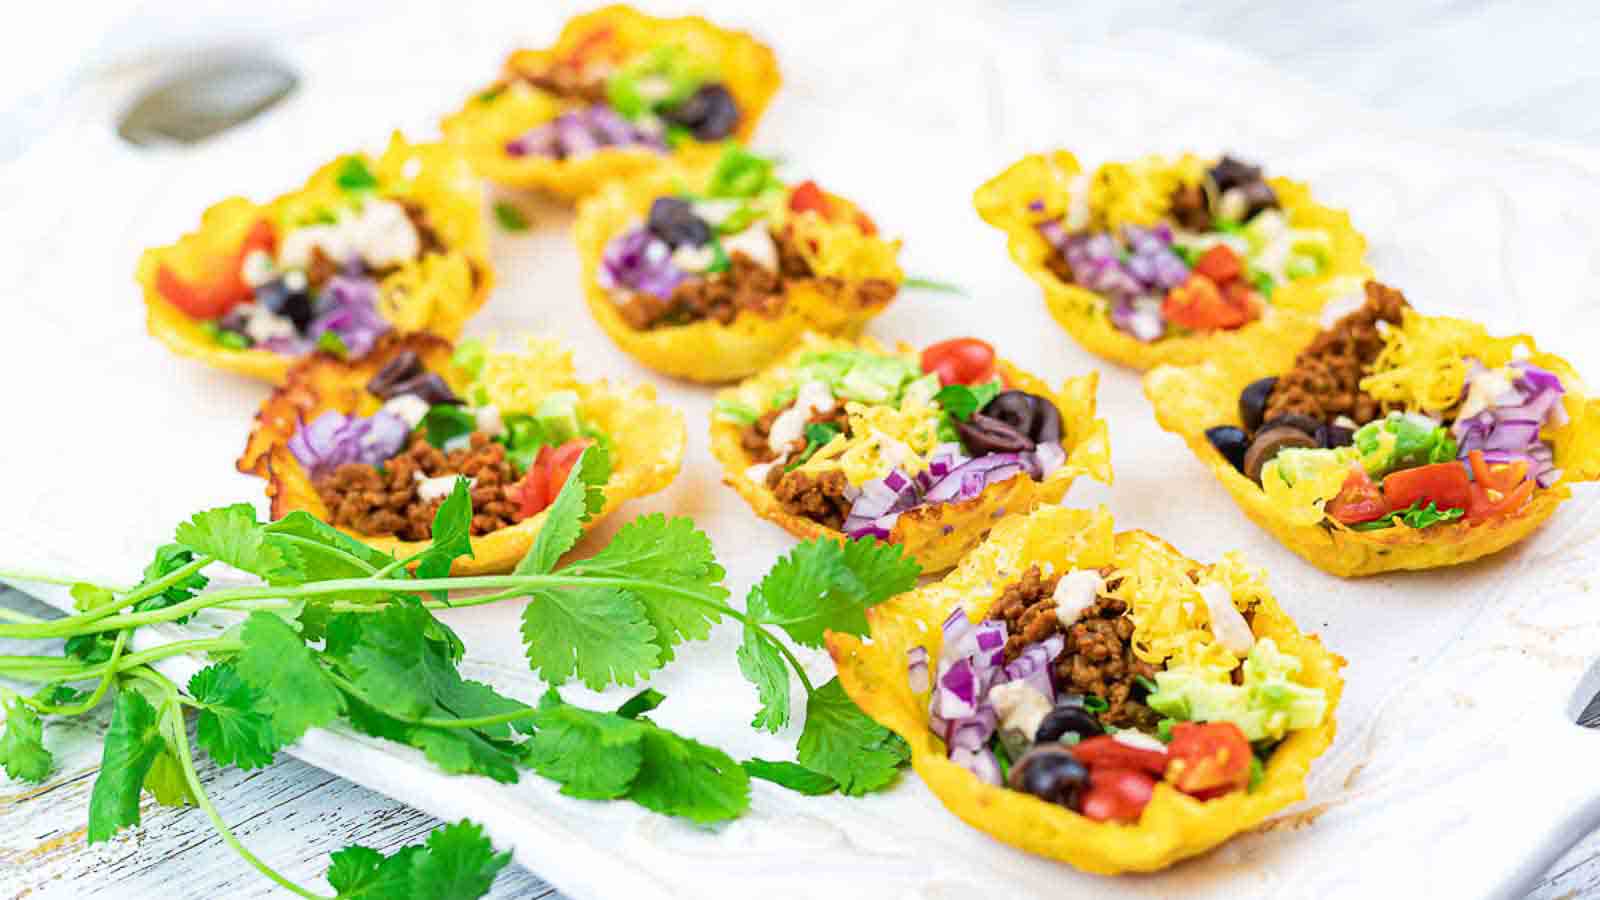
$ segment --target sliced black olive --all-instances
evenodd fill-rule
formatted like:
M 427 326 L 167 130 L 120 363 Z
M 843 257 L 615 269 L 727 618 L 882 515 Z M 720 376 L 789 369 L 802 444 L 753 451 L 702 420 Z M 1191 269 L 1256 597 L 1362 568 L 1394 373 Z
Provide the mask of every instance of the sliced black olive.
M 1007 390 L 1000 393 L 981 409 L 982 414 L 1007 424 L 1036 443 L 1059 442 L 1062 434 L 1062 425 L 1060 413 L 1054 403 L 1045 397 L 1018 390 Z
M 1047 801 L 1071 808 L 1076 806 L 1080 793 L 1088 782 L 1088 771 L 1065 747 L 1058 744 L 1038 745 L 1014 763 L 1009 773 L 1008 784 L 1014 789 L 1028 793 Z
M 415 395 L 430 405 L 446 404 L 459 405 L 464 402 L 458 397 L 440 375 L 432 372 L 424 372 L 394 386 L 392 396 L 411 394 Z
M 308 291 L 291 291 L 280 277 L 259 286 L 255 289 L 255 302 L 271 312 L 290 319 L 297 331 L 303 334 L 314 316 L 312 299 Z
M 955 423 L 962 443 L 970 454 L 979 456 L 995 453 L 1026 452 L 1034 449 L 1036 443 L 1026 435 L 1000 420 L 981 413 L 974 413 L 967 421 Z
M 1324 423 L 1312 417 L 1296 413 L 1287 413 L 1262 423 L 1259 430 L 1265 430 L 1277 427 L 1290 427 L 1298 430 L 1309 436 L 1314 436 L 1318 430 L 1323 427 Z
M 1232 426 L 1217 426 L 1206 430 L 1205 435 L 1211 443 L 1236 469 L 1243 471 L 1245 455 L 1251 441 L 1243 429 Z
M 1238 404 L 1240 419 L 1245 430 L 1253 432 L 1261 426 L 1267 403 L 1278 381 L 1278 376 L 1268 376 L 1248 384 L 1241 393 Z
M 1104 733 L 1104 729 L 1092 714 L 1079 704 L 1075 706 L 1057 706 L 1041 721 L 1034 737 L 1035 742 L 1041 744 L 1059 742 L 1063 736 L 1069 733 L 1076 733 L 1081 739 Z
M 1311 448 L 1319 446 L 1317 442 L 1310 434 L 1286 424 L 1263 428 L 1254 438 L 1244 456 L 1242 472 L 1259 484 L 1262 468 L 1282 450 L 1287 447 L 1298 447 Z
M 682 198 L 671 196 L 662 196 L 653 201 L 646 224 L 650 232 L 673 248 L 684 245 L 698 247 L 710 241 L 711 227 L 703 220 L 696 216 L 690 203 Z
M 1326 427 L 1322 442 L 1322 446 L 1329 448 L 1335 448 L 1352 445 L 1355 430 L 1344 426 L 1330 424 Z
M 386 401 L 399 393 L 394 389 L 397 385 L 424 371 L 422 363 L 414 351 L 406 350 L 394 355 L 365 386 L 368 392 Z
M 737 129 L 740 119 L 738 107 L 730 91 L 721 83 L 710 83 L 702 86 L 686 100 L 663 112 L 662 117 L 669 122 L 688 128 L 697 140 L 704 141 L 719 140 L 728 136 Z
M 1247 220 L 1264 210 L 1278 207 L 1279 203 L 1275 192 L 1265 180 L 1258 180 L 1238 186 L 1245 201 L 1245 213 L 1243 219 Z
M 1225 154 L 1217 165 L 1208 170 L 1208 176 L 1219 194 L 1229 189 L 1260 181 L 1262 177 L 1262 168 L 1245 162 Z

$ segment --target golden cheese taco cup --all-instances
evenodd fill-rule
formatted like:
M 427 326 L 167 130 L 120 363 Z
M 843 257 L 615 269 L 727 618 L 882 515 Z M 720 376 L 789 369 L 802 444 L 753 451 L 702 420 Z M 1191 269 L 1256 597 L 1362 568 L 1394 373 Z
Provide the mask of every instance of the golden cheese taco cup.
M 1068 379 L 1057 389 L 1001 358 L 994 367 L 1008 388 L 1047 398 L 1058 408 L 1063 427 L 1059 444 L 1065 460 L 1040 480 L 1024 474 L 986 485 L 976 497 L 914 507 L 898 515 L 886 538 L 900 545 L 928 573 L 950 568 L 1005 516 L 1028 512 L 1040 506 L 1060 502 L 1076 478 L 1084 474 L 1108 484 L 1113 480 L 1106 423 L 1095 417 L 1098 372 Z M 838 529 L 786 507 L 766 480 L 752 469 L 758 463 L 743 443 L 746 426 L 720 412 L 712 417 L 711 451 L 724 468 L 723 479 L 747 501 L 755 513 L 802 539 L 825 537 L 842 540 L 846 535 Z M 718 410 L 734 408 L 765 410 L 770 397 L 809 354 L 860 350 L 897 356 L 914 366 L 916 357 L 908 344 L 889 350 L 870 338 L 855 342 L 810 334 L 773 367 L 739 385 L 719 392 Z M 820 461 L 834 448 L 824 447 L 799 472 L 826 472 L 832 464 Z M 848 480 L 864 483 L 874 471 L 853 471 Z M 925 446 L 917 449 L 938 455 L 939 451 Z
M 592 315 L 619 346 L 646 366 L 666 374 L 704 383 L 728 382 L 755 373 L 794 346 L 809 332 L 852 338 L 890 303 L 905 277 L 896 260 L 900 243 L 879 238 L 870 219 L 850 201 L 822 190 L 810 181 L 788 186 L 766 172 L 766 188 L 755 198 L 712 200 L 708 203 L 750 202 L 764 210 L 753 228 L 765 227 L 775 246 L 760 268 L 772 282 L 753 296 L 762 301 L 761 307 L 731 299 L 715 313 L 696 313 L 681 323 L 673 300 L 610 283 L 608 256 L 631 237 L 651 240 L 646 223 L 657 198 L 712 192 L 725 173 L 741 164 L 756 169 L 772 164 L 732 146 L 706 150 L 676 166 L 664 167 L 626 182 L 613 183 L 581 202 L 574 233 L 582 263 L 585 295 Z M 736 258 L 733 272 L 687 276 L 690 283 L 731 278 L 742 272 Z M 644 326 L 629 306 L 655 308 L 661 318 Z
M 1347 213 L 1315 203 L 1306 184 L 1283 178 L 1266 179 L 1289 228 L 1322 233 L 1314 252 L 1319 261 L 1316 273 L 1279 281 L 1257 316 L 1241 327 L 1169 333 L 1145 342 L 1112 322 L 1107 297 L 1065 279 L 1052 265 L 1059 252 L 1040 232 L 1040 223 L 1060 220 L 1076 207 L 1098 230 L 1128 224 L 1144 226 L 1171 222 L 1171 203 L 1166 191 L 1203 180 L 1207 164 L 1191 154 L 1174 159 L 1153 156 L 1131 163 L 1107 163 L 1086 183 L 1078 160 L 1068 151 L 1027 156 L 977 189 L 973 202 L 982 219 L 1005 233 L 1011 258 L 1039 284 L 1051 314 L 1082 346 L 1095 354 L 1141 371 L 1158 365 L 1195 363 L 1217 356 L 1248 352 L 1280 319 L 1317 312 L 1330 295 L 1328 285 L 1371 273 L 1363 260 L 1366 242 L 1351 224 Z M 1093 184 L 1092 201 L 1077 195 Z
M 444 144 L 409 144 L 397 132 L 382 155 L 348 154 L 320 168 L 301 188 L 263 205 L 242 197 L 229 198 L 207 209 L 198 228 L 173 244 L 145 250 L 136 271 L 147 309 L 147 329 L 173 352 L 255 378 L 281 384 L 301 353 L 224 344 L 213 331 L 215 320 L 192 316 L 163 293 L 163 286 L 225 279 L 242 284 L 243 251 L 262 222 L 269 224 L 275 245 L 298 226 L 329 222 L 336 213 L 377 199 L 412 207 L 438 246 L 424 246 L 415 256 L 378 272 L 376 313 L 392 332 L 426 332 L 454 339 L 467 319 L 484 303 L 494 283 L 482 218 L 481 188 L 464 159 Z
M 1187 559 L 1160 539 L 1139 530 L 1113 534 L 1111 516 L 1103 509 L 1092 511 L 1045 507 L 1026 517 L 1012 517 L 996 527 L 987 540 L 946 577 L 868 610 L 871 641 L 830 633 L 827 642 L 845 689 L 861 710 L 908 741 L 917 773 L 951 813 L 998 840 L 1097 874 L 1153 871 L 1208 850 L 1262 823 L 1273 813 L 1303 798 L 1308 769 L 1333 740 L 1344 660 L 1323 647 L 1316 635 L 1303 635 L 1266 589 L 1262 575 L 1231 556 L 1211 567 Z M 1257 785 L 1201 801 L 1160 780 L 1138 819 L 1130 824 L 1093 820 L 1065 806 L 983 780 L 947 757 L 945 743 L 930 730 L 929 694 L 915 692 L 908 677 L 908 653 L 920 646 L 930 659 L 940 659 L 943 639 L 941 624 L 958 607 L 972 620 L 988 615 L 1003 588 L 1031 566 L 1048 566 L 1057 571 L 1111 567 L 1128 575 L 1129 615 L 1139 617 L 1146 584 L 1191 583 L 1197 576 L 1219 578 L 1246 603 L 1255 640 L 1272 639 L 1279 652 L 1299 662 L 1293 684 L 1322 692 L 1327 709 L 1318 725 L 1288 732 L 1271 752 Z M 1158 625 L 1135 631 L 1134 642 L 1149 642 L 1141 655 L 1192 652 L 1209 634 L 1190 620 L 1184 630 L 1156 626 L 1189 616 L 1171 609 L 1172 616 L 1150 616 Z
M 773 51 L 747 33 L 723 29 L 700 17 L 658 18 L 615 4 L 568 20 L 554 46 L 538 50 L 518 50 L 507 59 L 500 79 L 477 94 L 441 123 L 446 139 L 462 147 L 478 174 L 507 187 L 544 190 L 573 200 L 592 192 L 608 180 L 629 178 L 649 170 L 671 154 L 667 146 L 611 145 L 563 158 L 511 151 L 519 138 L 561 116 L 596 106 L 611 108 L 605 84 L 605 73 L 625 68 L 652 53 L 668 51 L 680 58 L 672 64 L 703 70 L 709 83 L 723 85 L 738 113 L 732 133 L 718 136 L 748 141 L 781 81 Z M 678 149 L 691 151 L 701 142 L 690 136 L 675 137 Z
M 1410 527 L 1402 518 L 1389 527 L 1366 531 L 1323 514 L 1328 503 L 1338 503 L 1340 484 L 1314 488 L 1311 479 L 1301 480 L 1307 492 L 1293 505 L 1270 493 L 1226 458 L 1206 432 L 1221 426 L 1243 426 L 1240 395 L 1252 383 L 1289 373 L 1319 332 L 1314 322 L 1295 323 L 1266 332 L 1249 353 L 1223 353 L 1197 366 L 1162 366 L 1145 375 L 1144 390 L 1162 427 L 1182 437 L 1251 519 L 1310 562 L 1329 573 L 1350 577 L 1395 570 L 1426 569 L 1471 561 L 1509 547 L 1533 533 L 1571 494 L 1570 483 L 1600 479 L 1600 400 L 1590 395 L 1575 369 L 1560 357 L 1539 351 L 1531 336 L 1491 337 L 1476 323 L 1443 316 L 1426 316 L 1406 308 L 1400 324 L 1385 325 L 1383 355 L 1365 369 L 1361 384 L 1380 393 L 1374 400 L 1386 410 L 1428 415 L 1454 430 L 1472 359 L 1493 370 L 1524 361 L 1559 377 L 1566 390 L 1559 400 L 1564 424 L 1546 421 L 1537 436 L 1550 449 L 1558 475 L 1535 487 L 1524 504 L 1514 510 L 1474 520 L 1470 515 Z M 1389 290 L 1369 282 L 1369 295 Z
M 520 350 L 489 350 L 480 364 L 484 374 L 477 380 L 452 357 L 452 345 L 436 336 L 416 334 L 385 338 L 369 357 L 351 363 L 322 353 L 297 363 L 282 386 L 262 405 L 237 468 L 265 478 L 274 520 L 299 509 L 333 524 L 367 544 L 402 558 L 427 547 L 427 541 L 406 541 L 392 534 L 366 534 L 337 522 L 316 483 L 289 444 L 295 433 L 328 411 L 369 417 L 385 405 L 367 386 L 397 356 L 414 353 L 427 372 L 437 373 L 457 395 L 490 401 L 499 420 L 536 410 L 543 399 L 561 391 L 575 394 L 575 413 L 607 448 L 612 473 L 604 486 L 605 506 L 588 524 L 592 525 L 627 500 L 659 491 L 673 481 L 681 466 L 686 436 L 681 414 L 657 401 L 653 386 L 616 387 L 605 381 L 579 382 L 573 372 L 570 355 L 552 340 L 529 338 Z M 455 560 L 454 574 L 480 574 L 510 571 L 529 549 L 546 519 L 543 511 L 472 538 L 473 557 Z

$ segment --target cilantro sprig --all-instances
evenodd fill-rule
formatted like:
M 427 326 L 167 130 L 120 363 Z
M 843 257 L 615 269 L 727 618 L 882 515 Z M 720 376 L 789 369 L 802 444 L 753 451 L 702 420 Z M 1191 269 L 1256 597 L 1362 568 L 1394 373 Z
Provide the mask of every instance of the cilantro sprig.
M 621 527 L 606 547 L 586 559 L 562 562 L 601 507 L 609 465 L 604 452 L 591 447 L 546 512 L 546 523 L 518 567 L 504 575 L 451 576 L 454 561 L 471 555 L 471 503 L 465 478 L 437 508 L 430 545 L 404 558 L 375 550 L 301 511 L 265 524 L 244 504 L 203 511 L 180 525 L 132 588 L 74 583 L 77 613 L 48 622 L 9 612 L 0 616 L 0 637 L 68 640 L 63 656 L 0 657 L 0 676 L 42 684 L 32 695 L 0 687 L 0 767 L 12 778 L 41 782 L 55 765 L 43 739 L 49 720 L 85 714 L 113 694 L 112 715 L 89 811 L 88 839 L 99 843 L 140 822 L 140 796 L 201 807 L 225 842 L 268 878 L 301 897 L 319 896 L 284 878 L 240 843 L 210 801 L 196 775 L 194 743 L 221 766 L 260 768 L 310 730 L 338 723 L 370 736 L 413 747 L 441 771 L 515 782 L 529 768 L 578 798 L 624 800 L 699 823 L 725 822 L 747 810 L 752 776 L 807 793 L 864 793 L 887 786 L 909 758 L 904 742 L 856 709 L 835 679 L 817 686 L 789 643 L 818 649 L 828 631 L 865 635 L 867 608 L 913 586 L 920 570 L 895 547 L 876 542 L 811 541 L 793 548 L 734 608 L 709 539 L 689 519 L 647 514 Z M 614 711 L 587 710 L 564 702 L 555 687 L 574 678 L 593 688 L 636 683 L 672 661 L 683 642 L 704 640 L 725 619 L 743 629 L 737 661 L 761 703 L 752 726 L 776 733 L 792 720 L 791 693 L 799 681 L 805 717 L 794 762 L 736 761 L 723 751 L 661 727 L 647 716 L 665 697 L 647 688 Z M 480 897 L 505 861 L 471 824 L 462 822 L 390 857 L 356 846 L 335 854 L 327 879 L 340 896 Z M 460 675 L 464 644 L 433 609 L 523 601 L 522 631 L 529 664 L 551 687 L 535 706 Z M 128 639 L 138 627 L 187 621 L 201 611 L 235 615 L 237 624 L 215 637 L 189 639 L 131 653 Z M 204 653 L 210 662 L 180 687 L 154 668 L 162 659 Z M 219 563 L 253 577 L 257 583 L 217 587 L 203 572 Z M 193 742 L 185 725 L 188 714 L 196 718 Z

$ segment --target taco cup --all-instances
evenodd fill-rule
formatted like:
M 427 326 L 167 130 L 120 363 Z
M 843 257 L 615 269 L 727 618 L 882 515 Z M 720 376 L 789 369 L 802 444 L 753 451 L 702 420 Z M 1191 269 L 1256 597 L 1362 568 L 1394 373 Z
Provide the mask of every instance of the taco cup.
M 1600 399 L 1590 396 L 1574 367 L 1555 355 L 1540 352 L 1527 334 L 1495 338 L 1474 322 L 1415 312 L 1399 291 L 1368 281 L 1365 303 L 1320 332 L 1309 322 L 1278 330 L 1246 354 L 1223 355 L 1198 366 L 1158 368 L 1145 376 L 1144 389 L 1163 428 L 1182 436 L 1251 519 L 1320 569 L 1345 577 L 1462 563 L 1497 552 L 1529 536 L 1571 495 L 1569 484 L 1600 478 Z
M 355 362 L 320 353 L 297 364 L 259 412 L 237 469 L 266 478 L 273 519 L 301 509 L 400 559 L 427 547 L 434 513 L 461 474 L 471 479 L 473 556 L 455 560 L 454 574 L 509 572 L 532 545 L 545 521 L 545 512 L 586 448 L 602 450 L 610 465 L 603 510 L 589 521 L 590 526 L 623 502 L 666 488 L 680 469 L 686 439 L 681 414 L 657 402 L 653 386 L 615 387 L 604 381 L 578 382 L 569 353 L 550 339 L 527 338 L 520 350 L 497 350 L 472 340 L 455 347 L 432 335 L 385 336 L 371 354 Z
M 1371 274 L 1363 260 L 1366 240 L 1352 227 L 1348 214 L 1315 203 L 1306 185 L 1283 178 L 1262 178 L 1261 169 L 1230 157 L 1208 161 L 1189 153 L 1176 158 L 1152 156 L 1128 163 L 1110 162 L 1087 174 L 1070 152 L 1026 156 L 977 190 L 973 201 L 982 219 L 1006 233 L 1011 258 L 1040 285 L 1051 314 L 1088 351 L 1140 371 L 1162 364 L 1195 364 L 1216 355 L 1245 351 L 1281 318 L 1316 314 L 1330 295 L 1328 286 L 1344 278 Z
M 569 19 L 552 48 L 515 51 L 504 64 L 501 76 L 441 123 L 446 139 L 462 147 L 477 172 L 506 187 L 543 190 L 572 199 L 591 193 L 607 180 L 633 177 L 682 152 L 727 139 L 748 140 L 780 82 L 773 51 L 747 33 L 725 30 L 699 17 L 659 19 L 618 4 Z
M 589 309 L 602 327 L 624 350 L 654 370 L 698 382 L 727 382 L 755 373 L 789 350 L 809 331 L 852 338 L 894 298 L 904 277 L 897 261 L 899 242 L 882 239 L 871 219 L 846 199 L 823 191 L 812 181 L 786 185 L 775 176 L 773 162 L 731 144 L 702 154 L 680 166 L 665 167 L 625 183 L 614 183 L 581 203 L 575 228 Z
M 854 342 L 809 335 L 779 363 L 738 386 L 720 392 L 711 426 L 711 451 L 724 468 L 724 481 L 741 494 L 757 514 L 801 538 L 874 537 L 902 545 L 927 573 L 950 568 L 1004 517 L 1060 501 L 1078 475 L 1089 475 L 1108 485 L 1112 479 L 1106 424 L 1095 417 L 1097 372 L 1067 380 L 1056 390 L 996 355 L 987 344 L 968 338 L 932 345 L 919 355 L 905 344 L 891 350 L 870 339 Z
M 827 643 L 845 689 L 861 710 L 908 741 L 917 774 L 952 813 L 998 840 L 1097 874 L 1152 871 L 1205 852 L 1304 797 L 1309 767 L 1332 741 L 1345 661 L 1299 630 L 1270 594 L 1263 573 L 1231 553 L 1209 567 L 1187 559 L 1163 541 L 1139 530 L 1116 533 L 1108 512 L 1047 507 L 1006 520 L 947 576 L 869 610 L 870 641 L 830 632 Z
M 147 310 L 147 330 L 176 353 L 222 369 L 281 384 L 296 361 L 320 349 L 359 359 L 389 333 L 426 332 L 453 339 L 486 299 L 494 281 L 482 221 L 481 188 L 464 160 L 444 144 L 409 144 L 397 133 L 381 156 L 349 153 L 320 168 L 301 188 L 262 205 L 242 197 L 228 198 L 204 212 L 199 228 L 170 245 L 147 249 L 136 268 Z

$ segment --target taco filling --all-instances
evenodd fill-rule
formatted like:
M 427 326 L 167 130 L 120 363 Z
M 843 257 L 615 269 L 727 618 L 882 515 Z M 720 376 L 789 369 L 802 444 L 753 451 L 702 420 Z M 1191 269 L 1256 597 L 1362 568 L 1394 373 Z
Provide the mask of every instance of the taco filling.
M 772 490 L 784 510 L 855 538 L 874 537 L 887 540 L 901 515 L 926 507 L 974 499 L 990 485 L 1020 477 L 1043 480 L 1065 463 L 1061 413 L 1049 397 L 1008 388 L 997 370 L 994 349 L 980 340 L 963 338 L 929 346 L 921 355 L 864 349 L 833 349 L 808 352 L 756 389 L 770 392 L 753 403 L 728 399 L 718 403 L 718 417 L 741 424 L 740 440 L 749 464 L 746 476 Z
M 460 397 L 438 373 L 428 371 L 418 354 L 408 349 L 393 356 L 364 387 L 367 394 L 382 404 L 368 416 L 328 410 L 296 430 L 286 443 L 329 511 L 329 523 L 359 534 L 422 541 L 431 540 L 433 516 L 460 476 L 467 478 L 472 504 L 471 534 L 480 537 L 539 514 L 552 502 L 585 447 L 609 443 L 607 436 L 582 418 L 577 392 L 560 389 L 541 396 L 532 412 L 504 412 L 489 399 L 482 380 L 485 352 L 481 344 L 470 340 L 459 345 L 452 362 L 475 380 Z
M 1126 569 L 1113 565 L 1053 572 L 1048 564 L 1030 566 L 1020 579 L 1004 587 L 985 619 L 974 623 L 959 606 L 944 620 L 941 656 L 930 662 L 925 647 L 913 646 L 908 655 L 912 691 L 930 694 L 928 727 L 943 741 L 949 758 L 986 782 L 1026 793 L 1099 822 L 1136 823 L 1161 783 L 1202 802 L 1255 788 L 1278 745 L 1293 732 L 1322 726 L 1330 705 L 1325 690 L 1293 681 L 1302 661 L 1281 651 L 1272 637 L 1256 638 L 1252 624 L 1263 590 L 1259 574 L 1230 557 L 1217 565 L 1176 572 L 1160 571 L 1155 560 Z
M 1363 305 L 1326 328 L 1296 357 L 1292 369 L 1251 382 L 1238 397 L 1241 426 L 1219 425 L 1205 431 L 1210 443 L 1242 473 L 1258 483 L 1271 501 L 1297 522 L 1366 531 L 1399 528 L 1421 529 L 1456 520 L 1477 524 L 1519 512 L 1541 490 L 1553 487 L 1563 478 L 1547 433 L 1569 422 L 1562 400 L 1568 389 L 1559 375 L 1528 360 L 1533 348 L 1517 339 L 1490 339 L 1479 326 L 1459 320 L 1422 316 L 1413 311 L 1400 291 L 1368 281 Z
M 165 262 L 156 270 L 155 289 L 163 299 L 196 321 L 212 342 L 230 350 L 258 349 L 295 357 L 321 349 L 352 360 L 364 357 L 393 326 L 379 311 L 384 279 L 416 265 L 426 256 L 450 252 L 422 204 L 405 196 L 389 196 L 361 156 L 349 156 L 337 176 L 338 202 L 320 207 L 304 218 L 281 222 L 264 215 L 251 226 L 238 247 L 200 278 L 186 278 Z
M 1081 287 L 1102 297 L 1112 326 L 1144 343 L 1184 335 L 1236 329 L 1260 317 L 1280 284 L 1319 276 L 1328 269 L 1333 249 L 1333 235 L 1317 227 L 1292 225 L 1260 167 L 1226 156 L 1211 166 L 1190 154 L 1174 160 L 1153 157 L 1133 163 L 1105 163 L 1093 172 L 1074 176 L 1067 186 L 1069 204 L 1063 215 L 1035 223 L 1036 230 L 1054 251 L 1045 259 L 1046 268 L 1063 282 Z M 1045 203 L 1036 199 L 1028 210 L 1042 213 Z
M 479 96 L 482 102 L 493 102 L 501 90 L 526 89 L 537 91 L 556 101 L 559 114 L 506 142 L 503 150 L 511 157 L 537 156 L 561 160 L 585 157 L 603 148 L 636 148 L 662 153 L 687 140 L 714 142 L 735 135 L 743 117 L 737 98 L 722 79 L 716 61 L 675 42 L 628 49 L 617 46 L 610 30 L 599 30 L 565 54 L 551 58 L 530 54 L 512 55 L 501 80 Z
M 772 320 L 786 312 L 787 285 L 803 281 L 818 285 L 826 294 L 839 295 L 844 288 L 841 261 L 869 274 L 854 281 L 853 303 L 865 309 L 882 308 L 896 295 L 899 272 L 895 259 L 897 244 L 879 239 L 872 219 L 808 181 L 789 188 L 774 175 L 775 162 L 730 144 L 719 158 L 700 192 L 684 190 L 654 198 L 645 217 L 612 238 L 604 250 L 599 277 L 626 323 L 634 330 L 645 331 L 709 320 L 726 326 L 745 313 Z M 840 261 L 835 249 L 849 248 L 849 258 Z

